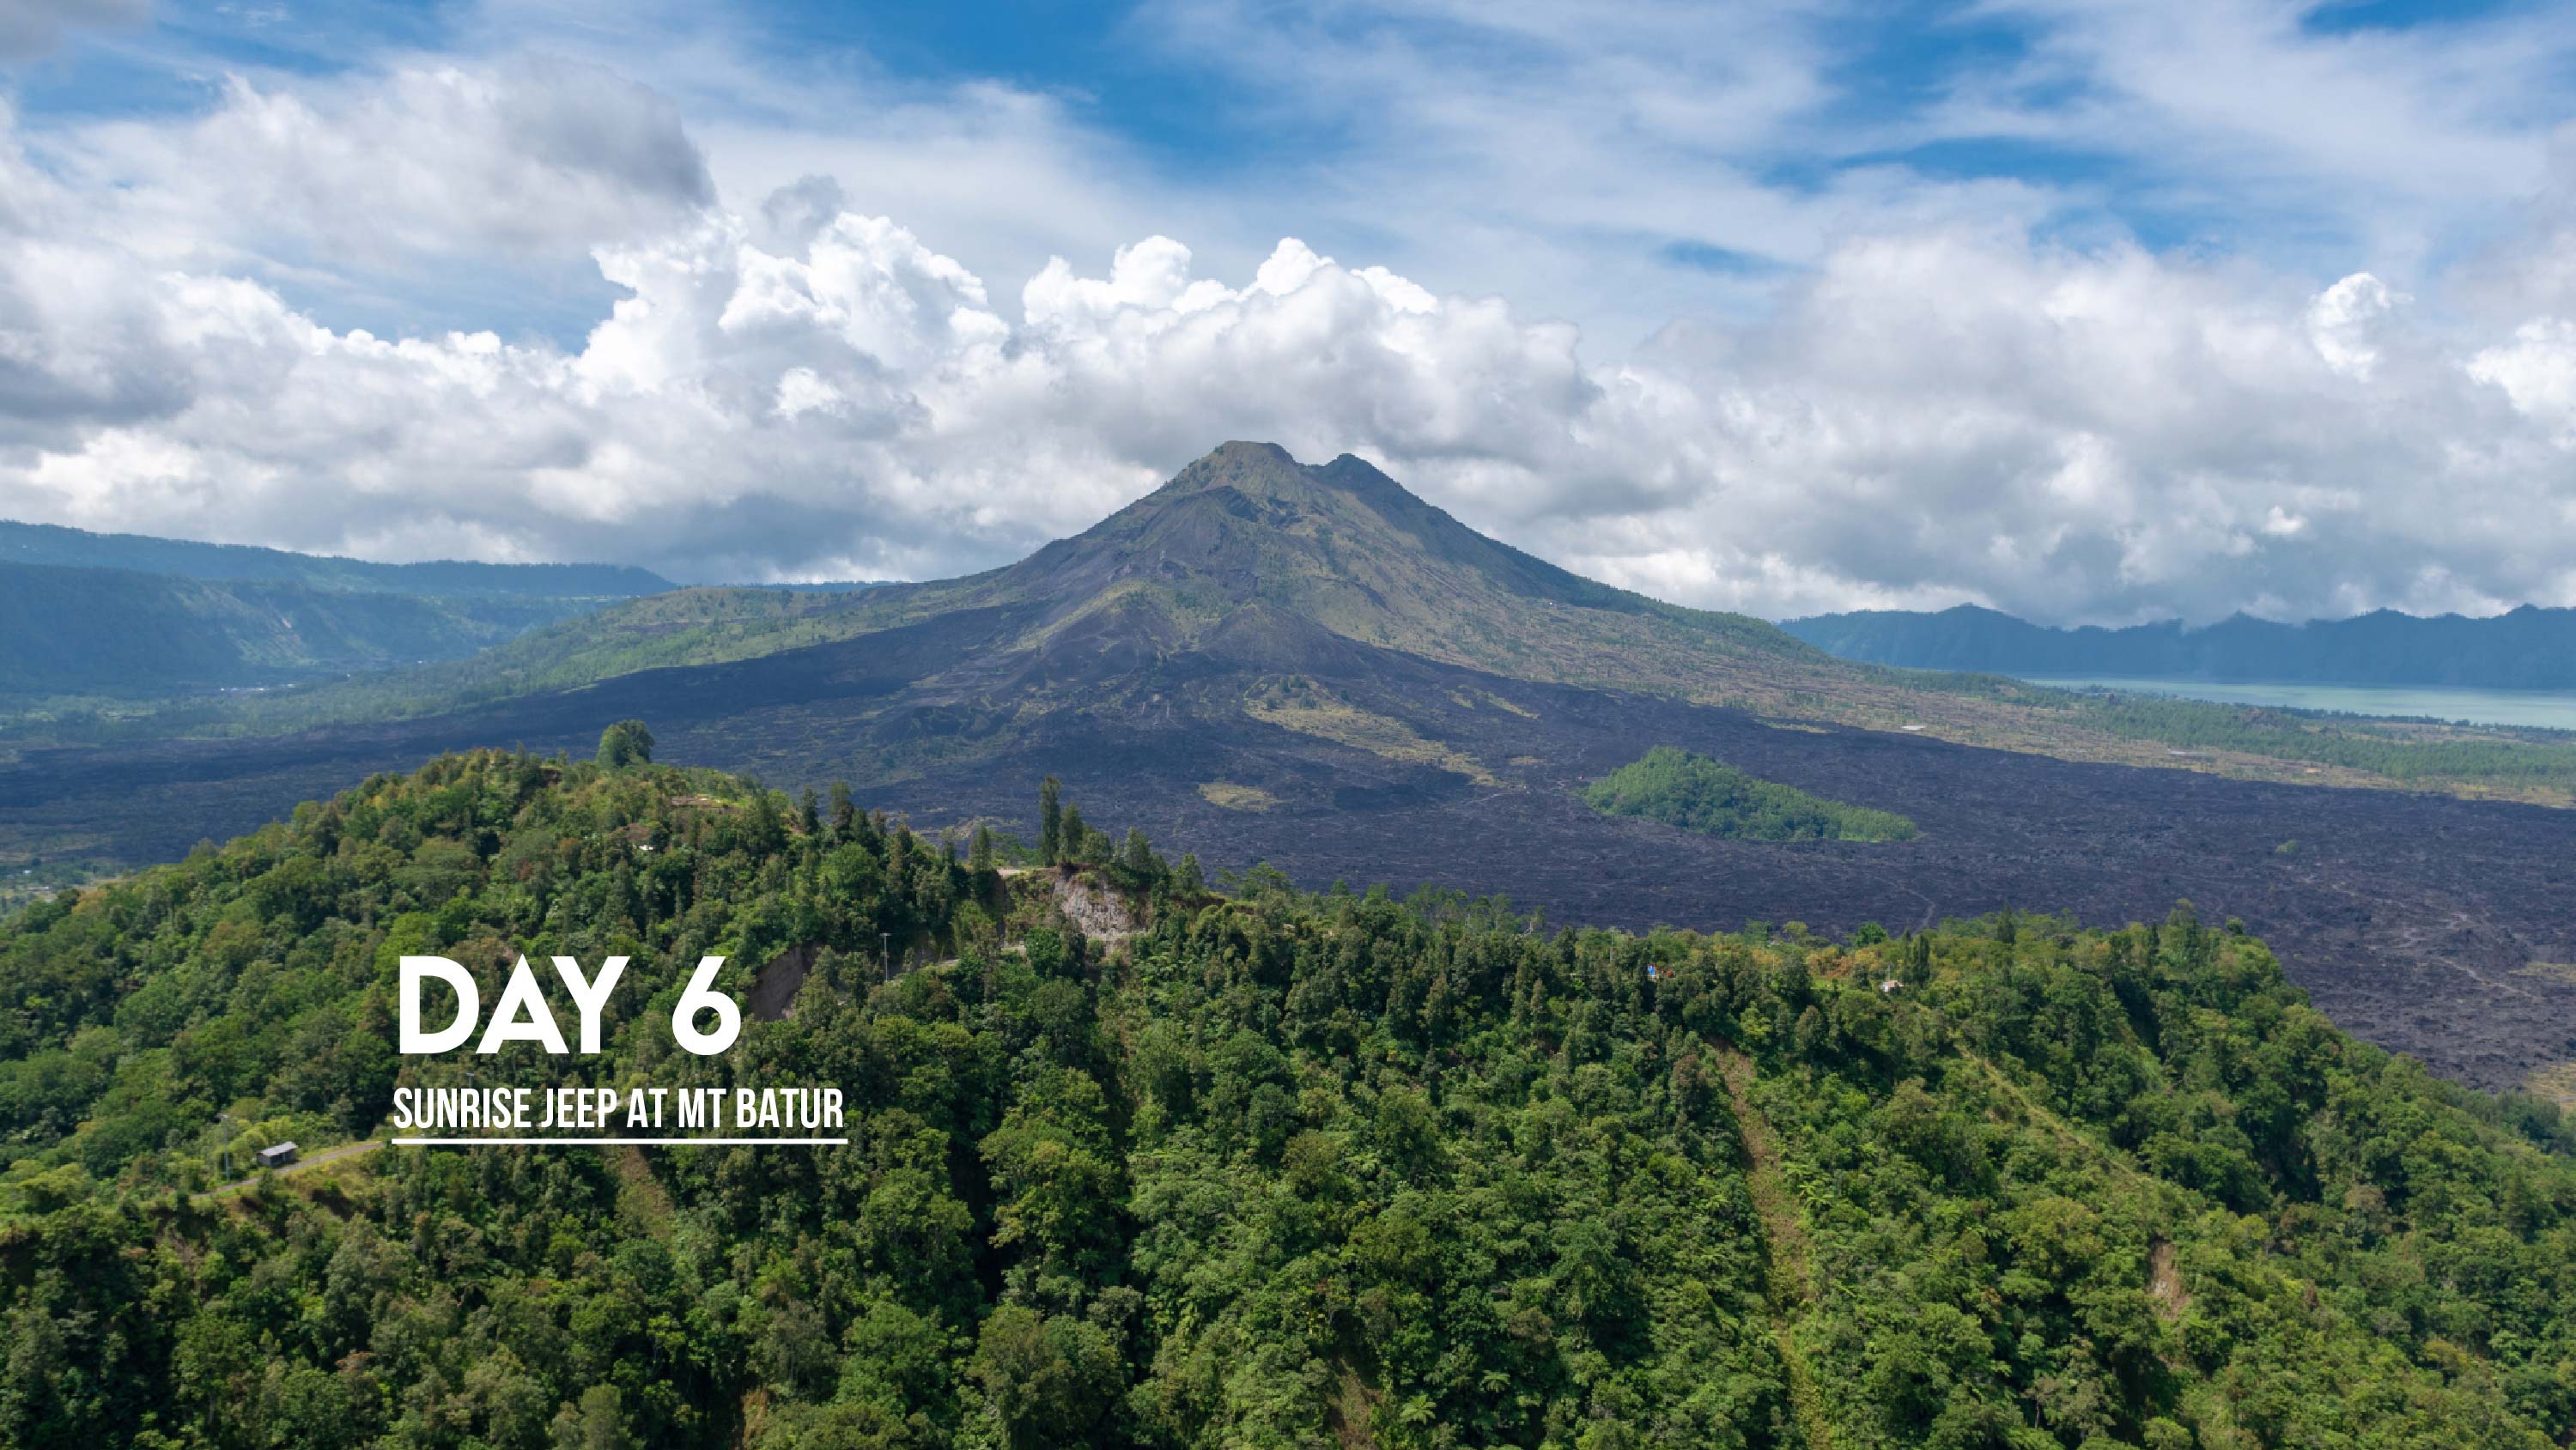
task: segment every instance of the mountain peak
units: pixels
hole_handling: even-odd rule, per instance
[[[1283,446],[1273,442],[1249,440],[1231,440],[1220,444],[1200,461],[1205,462],[1222,461],[1252,463],[1266,463],[1273,462],[1294,467],[1302,466]]]
[[[1321,487],[1358,495],[1381,505],[1437,513],[1432,507],[1379,468],[1348,451],[1319,466],[1302,463],[1279,444],[1260,441],[1227,441],[1189,464],[1150,497],[1183,495],[1227,487],[1254,497],[1285,499],[1308,495]]]
[[[1279,470],[1302,470],[1303,466],[1283,447],[1275,443],[1237,440],[1223,443],[1185,466],[1166,483],[1166,488],[1188,481],[1208,481],[1242,473],[1255,473]]]
[[[1232,440],[1191,462],[1164,485],[1076,537],[1060,540],[991,579],[992,597],[1040,605],[1050,638],[1081,620],[1085,640],[1112,617],[1150,635],[1161,651],[1221,640],[1239,613],[1344,639],[1497,670],[1528,669],[1533,655],[1598,656],[1612,653],[1605,640],[1635,635],[1640,617],[1656,617],[1687,633],[1764,653],[1802,648],[1754,620],[1677,610],[1571,573],[1479,533],[1418,496],[1365,459],[1346,451],[1320,466],[1303,464],[1276,443]]]
[[[1336,546],[1374,552],[1377,545],[1407,557],[1383,562],[1416,566],[1456,566],[1523,576],[1537,562],[1472,530],[1357,455],[1345,451],[1321,466],[1304,464],[1276,443],[1235,441],[1223,444],[1185,467],[1161,488],[1090,530],[1081,539],[1144,538],[1177,528],[1212,543],[1251,530],[1242,540],[1275,565],[1281,547],[1332,554]],[[1347,573],[1355,559],[1325,558],[1298,572]],[[1225,503],[1198,504],[1193,501],[1208,495],[1224,496]]]
[[[1251,498],[1290,499],[1311,494],[1321,480],[1321,470],[1304,465],[1277,443],[1230,440],[1188,464],[1136,507],[1214,490],[1231,490]]]

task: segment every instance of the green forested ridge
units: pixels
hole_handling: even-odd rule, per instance
[[[1221,895],[1061,809],[1054,867],[1000,874],[989,835],[964,860],[867,813],[635,761],[651,740],[625,734],[606,765],[483,752],[381,779],[220,850],[27,909],[1,927],[0,1440],[24,1445],[1552,1445],[1559,1446],[2562,1446],[2576,1427],[2576,1136],[2546,1103],[2474,1095],[2333,1031],[2254,940],[2190,916],[2107,934],[2011,915],[1910,937],[1823,941],[1795,924],[1730,936],[1561,930],[1458,896],[1302,895],[1258,871]],[[848,1149],[382,1150],[226,1196],[181,1195],[223,1132],[323,1144],[372,1127],[396,1081],[457,1082],[470,1064],[489,1081],[843,1086],[853,1109]],[[516,953],[633,954],[600,1060],[505,1053],[408,1065],[391,1054],[391,962],[428,949],[492,975]],[[752,1023],[725,1058],[680,1054],[665,1027],[684,967],[705,950],[759,963],[805,943],[823,948],[790,1020]],[[1054,909],[1073,880],[1131,900],[1136,930],[1088,938]]]
[[[1741,772],[1714,759],[1663,745],[1583,788],[1584,801],[1602,814],[1643,818],[1714,837],[1762,841],[1832,840],[1883,841],[1911,839],[1916,833],[1914,822],[1900,815],[1831,800]]]

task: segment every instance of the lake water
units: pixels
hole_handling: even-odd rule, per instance
[[[2449,721],[2576,730],[2576,693],[2382,685],[2352,686],[2289,682],[2211,682],[2165,679],[2020,675],[2034,684],[2071,688],[2093,687],[2219,702],[2279,706],[2379,716],[2427,717]]]

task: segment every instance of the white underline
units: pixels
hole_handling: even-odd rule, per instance
[[[399,1137],[388,1140],[395,1146],[531,1146],[692,1145],[723,1146],[772,1145],[847,1146],[848,1138],[796,1137],[514,1137]]]

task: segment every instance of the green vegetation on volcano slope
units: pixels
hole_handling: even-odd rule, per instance
[[[1882,842],[1912,839],[1917,828],[1907,817],[1819,797],[1784,784],[1762,780],[1707,757],[1663,745],[1583,788],[1584,801],[1601,814],[1647,819],[1705,835],[1762,842],[1829,840]]]
[[[1131,893],[1145,922],[1121,942],[1088,941],[1050,912],[1062,874],[978,871],[883,821],[709,775],[485,753],[378,780],[233,845],[30,909],[0,927],[0,1109],[14,1162],[0,1176],[0,1434],[8,1443],[237,1446],[1560,1445],[2147,1447],[2565,1445],[2576,1420],[2576,1137],[2547,1103],[2474,1095],[2334,1032],[2253,940],[2190,918],[2103,934],[2011,915],[1908,938],[1543,931],[1494,902],[1298,894],[1258,872],[1223,899],[1085,826],[1076,873]],[[232,1117],[316,1145],[373,1125],[397,1082],[455,1083],[471,1064],[487,1084],[842,1085],[852,1098],[848,1149],[376,1151],[226,1198],[175,1197]],[[388,984],[397,953],[439,950],[487,974],[520,952],[632,955],[601,1058],[394,1058]],[[664,1027],[683,963],[712,950],[749,964],[810,943],[816,966],[790,1020],[753,1022],[724,1058],[680,1054]],[[881,984],[877,932],[938,962]]]

